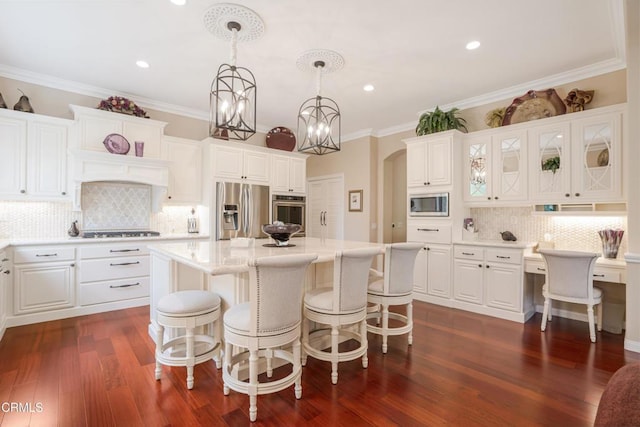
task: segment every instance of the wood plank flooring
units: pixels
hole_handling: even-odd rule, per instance
[[[381,355],[381,338],[370,334],[369,367],[363,370],[359,360],[339,364],[339,384],[330,383],[330,364],[310,358],[303,372],[303,397],[296,401],[293,389],[258,397],[258,425],[362,426],[473,425],[481,426],[532,425],[589,426],[593,424],[599,399],[608,380],[615,371],[626,363],[640,359],[640,354],[623,351],[623,335],[599,332],[597,344],[590,344],[587,323],[555,318],[544,334],[539,331],[540,314],[524,325],[423,303],[415,302],[414,346],[407,348],[406,337],[390,337],[388,354]],[[212,362],[196,366],[194,390],[186,390],[184,368],[164,367],[161,382],[154,379],[154,345],[147,333],[148,307],[136,308],[7,329],[0,346],[0,421],[1,426],[249,426],[248,397],[234,392],[223,396],[221,374]],[[22,404],[22,411],[8,411],[7,401]]]

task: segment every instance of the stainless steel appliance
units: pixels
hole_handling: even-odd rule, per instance
[[[216,210],[214,226],[217,240],[225,240],[238,237],[268,238],[268,236],[262,233],[261,226],[269,223],[269,186],[222,182],[217,182],[216,187]]]
[[[434,217],[449,216],[449,193],[427,193],[423,194],[409,194],[409,207],[408,211],[410,217]]]
[[[301,237],[305,235],[305,221],[306,197],[302,196],[280,195],[273,195],[272,200],[272,222],[276,221],[280,221],[284,223],[297,224],[302,226],[301,232],[294,234]]]

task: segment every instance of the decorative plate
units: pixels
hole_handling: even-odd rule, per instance
[[[502,124],[503,126],[518,123],[564,114],[566,113],[566,106],[554,89],[548,89],[544,91],[537,91],[531,90],[521,97],[514,99],[513,103],[507,108]]]
[[[277,149],[288,151],[293,151],[296,145],[296,140],[295,136],[291,130],[287,128],[283,127],[277,127],[270,130],[267,134],[266,139],[266,143],[267,147]]]
[[[130,148],[130,144],[125,137],[119,134],[110,134],[104,139],[103,143],[109,152],[115,154],[120,154],[125,155],[129,152]]]

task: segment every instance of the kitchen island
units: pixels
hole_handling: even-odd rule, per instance
[[[332,284],[332,263],[336,253],[342,250],[375,247],[380,248],[380,253],[384,254],[384,244],[376,243],[303,237],[290,239],[290,245],[286,247],[273,247],[271,239],[257,239],[243,243],[249,243],[246,247],[236,246],[237,242],[227,240],[215,241],[211,240],[174,243],[154,244],[149,246],[151,257],[150,319],[149,332],[151,337],[155,337],[155,308],[159,299],[170,293],[182,290],[210,290],[219,294],[223,301],[223,312],[230,306],[246,301],[248,297],[248,267],[247,263],[250,258],[293,254],[314,253],[319,256],[308,271],[305,286],[309,288],[316,286],[323,286]]]

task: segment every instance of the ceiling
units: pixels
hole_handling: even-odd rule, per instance
[[[298,70],[296,59],[310,49],[330,49],[344,57],[343,69],[323,76],[322,94],[335,100],[341,108],[343,138],[366,133],[380,135],[414,127],[420,112],[439,106],[464,108],[488,102],[518,96],[530,89],[537,90],[625,67],[623,0],[372,0],[326,0],[318,1],[282,0],[238,0],[234,3],[250,8],[262,18],[265,28],[262,38],[237,45],[237,64],[253,71],[258,87],[257,122],[263,132],[279,125],[295,129],[298,110],[304,100],[315,95],[315,75]],[[204,13],[216,0],[187,0],[186,6],[176,6],[168,0],[0,0],[0,75],[104,98],[113,95],[127,96],[142,106],[208,120],[210,85],[220,64],[229,62],[230,43],[217,38],[204,27]],[[466,42],[480,40],[481,46],[472,52],[465,49]],[[134,65],[141,58],[151,65],[145,70]],[[374,84],[374,92],[364,92],[364,84]]]

